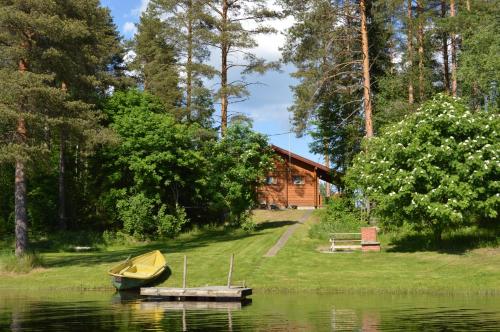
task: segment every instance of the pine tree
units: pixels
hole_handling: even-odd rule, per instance
[[[369,49],[369,44],[367,26],[367,15],[366,0],[360,0],[361,28],[361,40],[363,59],[363,89],[364,93],[363,102],[363,108],[365,116],[365,133],[367,138],[371,138],[373,135],[372,114],[371,89],[370,64]]]
[[[457,41],[457,35],[453,30],[451,33],[451,88],[452,96],[456,97],[457,95],[458,84],[457,83],[457,46],[458,48]],[[455,0],[450,0],[450,16],[452,19],[456,17],[456,11]]]
[[[475,110],[482,106],[496,98],[494,94],[498,94],[497,86],[500,81],[500,59],[498,55],[500,51],[500,40],[497,33],[500,29],[500,22],[498,18],[500,14],[500,0],[479,0],[466,3],[466,7],[459,10],[457,16],[452,20],[450,17],[450,30],[453,29],[460,34],[460,47],[457,57],[457,83],[462,97],[468,99]]]
[[[249,50],[257,46],[255,36],[262,34],[267,34],[276,32],[274,28],[262,24],[265,20],[278,17],[278,13],[267,8],[267,0],[232,0],[206,0],[208,14],[205,18],[206,26],[211,28],[207,38],[209,44],[220,52],[221,63],[217,71],[220,81],[220,87],[216,95],[221,104],[221,134],[225,134],[228,123],[228,111],[230,103],[244,101],[248,96],[248,87],[251,83],[245,79],[245,75],[255,73],[262,74],[268,70],[278,68],[279,64],[275,62],[267,62],[263,59],[258,57]],[[229,74],[232,68],[240,71],[241,79],[230,81]],[[252,23],[256,27],[249,27]]]
[[[441,34],[442,41],[443,65],[443,75],[444,89],[447,94],[450,90],[450,77],[449,64],[448,47],[449,49],[448,40],[448,33],[444,30]],[[441,0],[441,18],[446,18],[447,14],[447,5],[445,0]]]
[[[158,15],[154,6],[149,6],[147,10],[141,16],[134,42],[134,49],[136,56],[132,67],[136,69],[139,74],[139,80],[143,85],[145,90],[156,96],[166,105],[166,109],[170,110],[175,109],[177,118],[183,118],[180,111],[182,96],[179,90],[179,71],[177,67],[177,63],[179,55],[174,45],[169,42],[170,34],[167,22]]]
[[[412,75],[413,71],[414,51],[414,46],[413,42],[414,36],[413,21],[414,23],[413,14],[413,7],[412,0],[408,0],[407,9],[407,49],[408,65],[410,74],[408,81],[408,103],[413,106],[414,100],[414,87]]]
[[[379,90],[380,81],[377,79],[390,69],[389,48],[387,41],[386,22],[382,16],[375,13],[373,2],[368,2],[365,8],[366,20],[366,32],[365,41],[370,41],[370,45],[365,47],[366,57],[363,56],[360,13],[359,3],[355,1],[328,1],[322,0],[300,1],[289,0],[281,2],[286,13],[293,16],[296,22],[287,32],[287,40],[283,49],[283,57],[286,62],[293,63],[297,69],[292,75],[300,82],[292,88],[295,103],[289,108],[293,115],[294,128],[299,135],[309,131],[315,142],[310,146],[315,153],[328,154],[333,167],[339,170],[345,170],[360,146],[361,139],[366,128],[370,128],[369,122],[363,126],[364,103],[369,107],[372,93]],[[369,88],[365,92],[363,66],[364,60],[368,60],[370,81]],[[363,99],[364,93],[368,92],[368,98]]]
[[[151,19],[156,20],[158,27],[157,31],[166,44],[171,46],[175,55],[175,68],[179,74],[179,86],[182,91],[182,109],[180,116],[181,120],[189,122],[195,119],[205,122],[199,115],[211,116],[213,111],[212,107],[204,102],[209,93],[208,89],[203,86],[203,79],[212,79],[216,72],[214,68],[207,63],[210,54],[206,37],[206,27],[204,20],[207,14],[205,2],[200,0],[185,0],[181,1],[167,0],[153,0],[148,4],[147,14]],[[135,41],[146,41],[151,39],[147,36],[147,31],[140,29]],[[137,43],[140,52],[141,43]]]
[[[105,95],[110,85],[119,87],[120,83],[116,81],[120,76],[117,58],[121,56],[122,49],[117,32],[108,9],[101,7],[98,0],[69,0],[62,3],[58,10],[58,14],[63,20],[73,22],[66,29],[63,35],[57,40],[52,41],[50,46],[56,51],[51,61],[44,64],[48,71],[55,73],[57,83],[65,93],[69,93],[70,103],[67,103],[63,121],[59,126],[59,176],[58,180],[59,196],[59,229],[67,228],[66,151],[72,137],[85,141],[85,133],[95,135],[100,129],[98,121],[99,117],[92,105]],[[111,73],[112,69],[119,72]]]
[[[42,62],[52,60],[54,52],[49,43],[61,36],[66,28],[77,26],[73,21],[65,22],[56,14],[59,5],[56,1],[34,0],[28,3],[18,0],[1,0],[0,5],[0,53],[2,59],[0,73],[0,122],[12,129],[1,136],[0,157],[4,162],[11,162],[15,164],[15,216],[16,256],[24,255],[28,247],[27,183],[28,170],[34,160],[43,160],[40,155],[47,151],[47,144],[44,133],[54,127],[61,119],[61,111],[64,106],[66,95],[61,89],[54,87],[54,76],[46,72]]]
[[[105,94],[111,83],[122,84],[111,77],[120,74],[119,59],[119,40],[108,10],[99,7],[99,2],[78,0],[64,1],[31,1],[28,5],[23,1],[0,1],[1,51],[3,61],[1,65],[1,87],[0,104],[5,111],[0,115],[0,122],[15,129],[15,135],[2,135],[1,148],[2,161],[16,163],[15,205],[16,223],[16,254],[21,255],[27,250],[27,173],[40,168],[40,163],[34,164],[33,160],[45,160],[53,145],[53,140],[59,141],[59,226],[64,229],[66,225],[66,171],[65,158],[68,140],[73,136],[82,140],[91,137],[94,142],[102,140],[98,124],[98,116],[89,104]]]

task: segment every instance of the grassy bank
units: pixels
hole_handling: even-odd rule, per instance
[[[235,269],[233,279],[236,283],[243,280],[257,291],[273,291],[376,292],[399,293],[423,292],[430,293],[467,293],[500,294],[500,248],[487,248],[451,253],[436,251],[410,252],[396,251],[384,251],[380,253],[354,253],[322,254],[315,249],[326,244],[324,240],[312,239],[308,236],[309,229],[318,217],[314,216],[305,224],[300,226],[282,250],[275,257],[263,258],[264,253],[275,243],[286,228],[300,218],[304,211],[257,211],[254,217],[259,224],[256,230],[250,234],[242,231],[225,232],[213,230],[192,232],[170,241],[107,247],[100,251],[88,253],[60,252],[41,253],[45,267],[26,274],[0,274],[0,289],[108,289],[112,289],[105,272],[114,264],[130,256],[158,248],[166,255],[172,273],[165,285],[176,287],[182,285],[182,263],[184,254],[188,256],[188,287],[210,284],[225,284],[230,254],[235,253]]]

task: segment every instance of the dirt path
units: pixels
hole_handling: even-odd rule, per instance
[[[287,229],[282,235],[272,248],[270,248],[268,252],[263,256],[265,257],[274,257],[285,245],[289,239],[300,225],[304,224],[309,218],[312,214],[314,210],[305,210],[304,213],[298,221],[298,222],[288,227]]]

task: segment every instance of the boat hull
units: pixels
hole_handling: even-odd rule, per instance
[[[120,291],[123,290],[130,290],[139,288],[144,286],[148,286],[153,284],[156,283],[160,276],[157,277],[152,279],[139,279],[123,277],[112,276],[111,281],[113,285],[116,289]]]

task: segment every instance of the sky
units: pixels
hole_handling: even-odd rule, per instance
[[[257,81],[263,84],[252,85],[250,89],[250,98],[244,102],[230,105],[229,113],[244,113],[253,119],[254,130],[268,135],[271,143],[294,152],[314,161],[322,163],[323,156],[311,154],[308,149],[311,138],[307,135],[297,139],[294,134],[276,135],[291,131],[289,122],[290,114],[287,109],[294,102],[290,86],[296,84],[290,74],[294,68],[290,66],[284,66],[280,72],[269,72],[263,75],[249,77],[253,81]],[[135,25],[139,20],[140,15],[146,8],[149,0],[101,0],[102,5],[110,8],[114,21],[124,39],[131,39],[136,31]],[[256,39],[259,45],[254,51],[257,55],[271,61],[280,59],[279,47],[284,44],[285,39],[281,32],[274,35],[260,36]],[[279,31],[283,31],[292,24],[292,20],[276,20],[269,23]],[[217,60],[211,58],[211,62]]]

